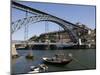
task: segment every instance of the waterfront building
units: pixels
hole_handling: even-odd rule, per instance
[[[55,42],[53,43],[58,42],[63,42],[64,43],[71,42],[71,40],[67,32],[63,30],[61,31],[57,31],[45,33],[42,34],[38,37],[36,38],[38,39],[34,39],[34,37],[30,39],[35,41],[38,42]]]

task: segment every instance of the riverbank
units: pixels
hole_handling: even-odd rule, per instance
[[[96,49],[95,45],[93,45],[90,47],[87,45],[75,45],[71,46],[73,45],[69,46],[71,45],[67,46],[65,46],[61,45],[63,46],[51,45],[35,45],[31,46],[31,47],[27,45],[26,47],[18,48],[16,49],[19,50],[26,50],[30,49],[35,50],[51,50],[49,49],[54,50],[56,50],[65,49],[63,50],[68,49]]]

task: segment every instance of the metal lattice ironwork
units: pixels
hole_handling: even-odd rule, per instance
[[[78,42],[78,37],[74,31],[72,30],[75,28],[82,28],[74,24],[62,19],[52,15],[46,13],[36,9],[32,8],[29,7],[18,3],[13,1],[12,3],[12,7],[26,12],[27,9],[29,14],[30,13],[34,14],[34,16],[29,17],[17,20],[16,22],[12,22],[12,26],[11,33],[13,33],[20,29],[22,27],[30,23],[35,23],[43,21],[48,21],[56,23],[62,27],[63,29],[64,27],[64,30],[68,32],[70,36],[73,41],[74,42]]]

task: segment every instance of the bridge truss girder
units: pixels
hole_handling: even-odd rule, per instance
[[[15,32],[27,24],[31,23],[35,23],[43,21],[48,21],[53,22],[59,25],[63,28],[65,29],[63,30],[66,30],[69,34],[71,37],[72,39],[73,37],[74,42],[77,37],[77,41],[78,39],[79,38],[75,35],[76,33],[71,32],[73,31],[73,27],[71,27],[71,25],[63,22],[54,18],[47,15],[42,15],[44,16],[38,15],[40,16],[33,16],[21,19],[17,20],[16,22],[12,22],[12,29],[11,33],[14,33]],[[74,38],[75,36],[76,38]]]
[[[14,22],[12,22],[12,26],[11,31],[12,35],[15,31],[19,30],[19,29],[27,24],[31,23],[35,23],[43,21],[48,21],[56,23],[62,27],[63,29],[64,27],[64,30],[68,32],[70,36],[70,38],[74,41],[72,42],[77,42],[78,44],[78,40],[79,38],[73,30],[75,28],[82,28],[74,24],[69,22],[57,17],[46,13],[36,9],[28,7],[28,6],[23,5],[16,2],[12,1],[12,6],[13,8],[17,8],[18,9],[26,12],[26,11],[35,15],[35,16],[28,17],[26,18],[20,19]]]

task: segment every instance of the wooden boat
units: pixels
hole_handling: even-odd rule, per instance
[[[34,57],[31,51],[27,56],[26,54],[26,59],[33,59]]]
[[[73,60],[71,58],[67,59],[69,58],[61,58],[57,56],[56,57],[48,58],[49,57],[44,57],[42,58],[45,64],[46,63],[59,65],[65,65],[71,62]]]
[[[28,59],[33,59],[34,57],[34,56],[29,54],[25,57]]]

